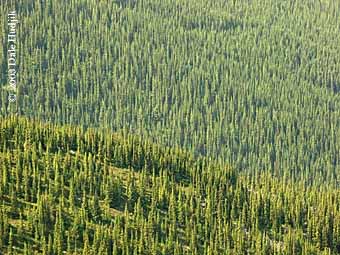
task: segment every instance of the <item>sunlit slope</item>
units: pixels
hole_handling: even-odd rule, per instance
[[[156,145],[131,135],[113,134],[107,131],[83,130],[77,127],[52,125],[20,118],[1,118],[0,125],[0,254],[203,254],[338,254],[340,250],[340,191],[332,186],[308,187],[304,183],[279,180],[267,174],[250,177],[238,174],[234,170],[205,158],[193,158],[189,153]]]

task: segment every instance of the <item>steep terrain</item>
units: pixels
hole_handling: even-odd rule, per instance
[[[332,255],[340,253],[340,1],[330,0],[229,0],[23,0],[5,1],[0,4],[0,123],[0,254],[97,255],[138,255],[212,255],[277,254]],[[12,29],[6,22],[8,14],[15,10],[19,21],[16,25],[16,52],[17,90],[13,91],[9,85],[10,72],[8,65],[10,55],[8,37]],[[16,93],[17,102],[10,102],[8,93]]]
[[[310,183],[339,183],[340,179],[340,92],[340,1],[332,0],[311,1],[307,0],[229,0],[99,0],[18,0],[3,2],[0,6],[2,21],[0,26],[0,68],[0,114],[16,113],[56,123],[109,128],[113,130],[127,129],[132,133],[151,139],[158,144],[181,147],[200,155],[204,155],[231,163],[238,171],[255,172],[269,171],[279,177],[285,175],[297,180],[304,180],[307,175]],[[20,22],[17,26],[18,101],[15,105],[8,102],[7,38],[8,30],[5,18],[15,8]]]
[[[166,148],[127,134],[110,133],[106,130],[85,130],[71,126],[57,126],[17,117],[0,118],[0,254],[161,254],[309,254],[340,254],[340,190],[331,185],[309,186],[302,182],[294,182],[265,174],[249,177],[239,173],[231,168],[203,157],[195,157],[179,149]]]

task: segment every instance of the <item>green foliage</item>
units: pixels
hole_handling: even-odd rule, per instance
[[[219,0],[72,0],[64,1],[42,0],[19,0],[1,2],[0,13],[4,20],[9,11],[16,10],[19,20],[17,35],[18,88],[16,105],[8,102],[7,39],[8,28],[5,21],[0,24],[0,86],[0,254],[120,254],[171,254],[175,255],[204,254],[340,254],[340,139],[340,64],[339,1],[329,0],[312,1],[274,0],[231,1]]]
[[[18,114],[60,123],[77,124],[87,127],[106,127],[116,131],[125,130],[153,140],[158,144],[183,147],[195,153],[227,161],[241,172],[270,171],[279,177],[284,175],[312,183],[339,183],[339,177],[340,97],[340,64],[339,1],[330,0],[316,1],[270,0],[236,1],[154,0],[104,0],[36,1],[20,0],[15,2],[20,23],[18,27]],[[8,115],[14,108],[8,103],[6,90],[0,89],[1,115]],[[0,43],[0,65],[6,75],[6,44],[4,36]],[[1,17],[5,17],[12,6],[9,2],[0,6]],[[4,21],[0,27],[2,34],[7,34],[7,27]],[[0,81],[1,87],[7,87],[5,74]]]
[[[0,143],[8,142],[8,146],[0,150],[1,183],[0,230],[0,253],[11,254],[89,254],[279,254],[338,254],[340,246],[340,191],[333,185],[310,186],[301,181],[278,178],[266,173],[253,176],[246,175],[205,157],[194,157],[184,151],[159,146],[131,135],[125,137],[119,134],[90,129],[85,131],[78,127],[44,124],[17,117],[1,118],[0,129],[6,136],[0,136]],[[143,167],[136,167],[140,161],[146,161]],[[30,188],[25,191],[26,181]],[[125,158],[124,163],[120,162],[119,158]],[[186,177],[179,179],[177,175]]]

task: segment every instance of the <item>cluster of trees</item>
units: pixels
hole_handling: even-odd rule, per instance
[[[64,1],[42,0],[17,0],[0,4],[1,18],[15,9],[18,15],[17,44],[18,91],[16,104],[8,102],[7,22],[0,23],[0,67],[0,124],[0,254],[125,254],[217,254],[340,254],[340,64],[339,1],[254,0],[250,1],[200,0],[72,0]]]
[[[265,172],[251,177],[206,157],[196,157],[182,150],[159,146],[140,138],[122,133],[111,133],[106,130],[84,129],[74,126],[56,126],[13,116],[0,119],[0,254],[47,254],[51,255],[72,254],[127,254],[217,254],[329,254],[340,254],[340,191],[333,185],[310,186],[303,182],[280,179]]]
[[[39,1],[17,0],[11,5],[10,0],[0,6],[1,17],[6,17],[8,12],[16,8],[20,22],[18,29],[18,101],[16,105],[9,104],[6,90],[0,89],[0,111],[3,116],[15,111],[22,115],[35,117],[57,123],[68,123],[109,128],[116,131],[126,128],[131,132],[150,139],[159,144],[182,147],[198,154],[229,162],[238,170],[250,172],[269,171],[278,176],[288,175],[291,179],[307,181],[311,184],[326,183],[339,183],[340,113],[340,64],[339,1],[329,0],[318,1],[272,0],[235,1],[157,0],[100,0]],[[0,40],[0,66],[2,74],[7,72],[7,49],[6,36]],[[0,34],[7,34],[6,22],[0,24]],[[0,77],[0,86],[6,87],[6,75]]]

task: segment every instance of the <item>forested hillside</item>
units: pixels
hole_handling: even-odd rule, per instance
[[[254,254],[311,255],[340,255],[340,0],[230,0],[6,0],[0,2],[0,201],[0,254],[51,255],[234,255]],[[17,89],[11,88],[9,63],[14,54],[9,48],[15,45]],[[11,26],[9,14],[15,10],[19,23]],[[10,102],[8,96],[15,90],[17,102]],[[11,45],[8,40],[11,32],[16,42]]]
[[[2,74],[0,78],[0,102],[2,115],[17,112],[22,115],[63,124],[78,124],[85,126],[109,128],[116,131],[124,129],[163,145],[183,147],[197,155],[204,155],[232,164],[237,170],[250,173],[267,172],[312,184],[326,183],[339,184],[340,114],[340,2],[332,0],[311,1],[307,0],[255,0],[251,1],[197,0],[67,0],[60,1],[46,0],[3,1],[0,6],[1,17],[0,34],[5,35],[9,32],[6,23],[7,13],[15,7],[19,20],[17,37],[18,49],[18,104],[9,104],[7,97],[7,39],[4,35],[0,41],[0,66]]]
[[[252,178],[242,174],[223,164],[201,157],[195,158],[182,150],[161,147],[134,136],[90,129],[86,131],[79,127],[51,125],[16,117],[0,118],[0,254],[81,254],[85,255],[98,254],[171,254],[175,255],[194,254],[316,254],[340,254],[340,191],[331,185],[318,187],[306,186],[303,182],[281,181],[267,174],[260,174]]]

